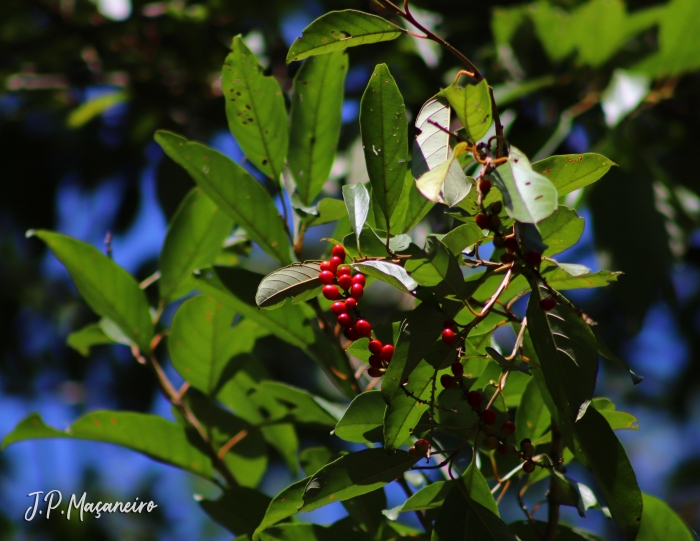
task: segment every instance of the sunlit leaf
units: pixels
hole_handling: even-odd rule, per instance
[[[560,197],[597,181],[615,164],[607,158],[599,154],[590,153],[583,154],[559,155],[550,157],[532,164],[532,169],[548,178],[556,188]]]
[[[460,120],[465,130],[467,138],[470,142],[475,143],[487,133],[492,121],[492,105],[487,81],[483,79],[477,83],[467,83],[464,87],[458,84],[462,75],[458,75],[454,82],[448,87],[443,90],[437,95],[446,99],[450,104]]]
[[[287,63],[300,60],[310,56],[324,54],[345,49],[349,47],[396,39],[403,33],[403,29],[378,16],[354,10],[331,11],[314,21],[302,31],[302,37],[297,38],[292,45],[287,55]]]
[[[385,403],[379,391],[370,391],[358,395],[350,404],[344,415],[335,427],[334,434],[345,441],[361,443],[383,442],[383,436],[382,430],[384,415]]]
[[[637,541],[663,541],[667,540],[682,541],[692,541],[698,539],[684,522],[671,508],[668,504],[654,497],[647,494],[642,494],[643,500],[643,513]]]
[[[350,223],[355,233],[357,249],[361,253],[360,236],[369,213],[370,203],[370,198],[369,193],[363,183],[355,183],[357,184],[343,186],[342,190],[346,208]]]
[[[233,40],[230,52],[226,58],[222,70],[221,89],[225,99],[226,114],[231,132],[248,159],[259,169],[279,183],[288,149],[288,119],[283,94],[278,82],[274,77],[265,75],[254,54],[250,51],[241,37],[236,35]]]
[[[353,267],[368,275],[388,283],[401,290],[409,292],[414,290],[418,287],[418,283],[410,276],[404,268],[397,264],[386,261],[374,260],[370,260],[352,264]]]
[[[160,130],[155,137],[167,155],[186,170],[217,206],[240,226],[244,228],[251,239],[259,244],[261,248],[274,258],[284,264],[292,264],[288,240],[284,229],[283,222],[270,196],[262,185],[251,176],[247,171],[219,152],[196,142],[191,142],[175,134]]]
[[[458,160],[459,156],[467,152],[466,143],[458,143],[453,152],[450,150],[447,160],[428,171],[416,180],[416,186],[426,199],[434,203],[443,203],[450,207],[455,206],[467,196],[473,184],[464,173]]]
[[[92,310],[98,314],[113,321],[130,340],[137,345],[142,354],[149,354],[151,349],[150,343],[154,332],[154,328],[146,296],[136,281],[129,273],[91,245],[65,235],[44,230],[29,231],[27,235],[36,236],[43,240],[56,257],[64,264],[82,297]]]
[[[329,175],[335,157],[340,131],[345,78],[348,68],[348,57],[344,52],[339,51],[309,58],[297,73],[294,80],[293,94],[289,125],[290,129],[288,162],[296,184],[302,203],[309,205],[320,192]]]

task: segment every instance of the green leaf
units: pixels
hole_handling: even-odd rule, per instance
[[[306,474],[310,475],[318,471],[327,464],[338,457],[337,453],[323,446],[318,446],[316,447],[308,447],[301,452],[300,455],[299,460],[303,470]]]
[[[130,340],[137,345],[142,354],[147,355],[151,352],[150,343],[154,332],[154,328],[147,300],[145,294],[136,281],[129,273],[91,245],[65,235],[44,230],[31,231],[27,232],[27,236],[36,236],[43,240],[56,257],[64,264],[82,297],[94,312],[113,321]]]
[[[460,203],[469,193],[472,183],[465,174],[458,160],[461,155],[467,152],[466,143],[457,143],[454,151],[450,150],[447,160],[428,171],[416,180],[416,187],[426,199],[434,203],[441,203],[453,207]]]
[[[437,481],[428,485],[416,492],[411,496],[399,507],[392,509],[383,511],[384,515],[391,520],[397,520],[399,513],[413,511],[417,511],[438,508],[442,506],[445,499],[454,485],[455,481]]]
[[[533,170],[528,158],[518,149],[511,146],[508,162],[499,166],[492,174],[496,187],[501,191],[507,214],[513,219],[523,223],[536,223],[548,217],[558,208],[558,195],[557,190],[547,178]]]
[[[236,536],[246,535],[252,535],[258,525],[262,520],[271,501],[269,497],[254,489],[245,487],[228,487],[217,500],[202,499],[199,503],[200,507],[216,522],[227,529]]]
[[[350,223],[355,234],[358,253],[361,253],[360,240],[360,236],[369,213],[370,203],[370,198],[369,193],[363,183],[355,183],[357,184],[343,186],[342,191]]]
[[[559,263],[557,261],[557,266],[553,266],[545,269],[542,273],[548,284],[554,289],[560,291],[574,289],[593,288],[606,286],[615,281],[623,273],[603,270],[593,273],[584,273],[577,276],[572,276],[571,271],[577,267],[583,267]]]
[[[551,257],[575,245],[579,240],[583,233],[585,225],[585,221],[573,210],[566,207],[560,207],[551,215],[537,224],[537,229],[540,233],[542,242],[547,246],[542,255]],[[535,227],[530,224],[523,224],[524,227]]]
[[[572,420],[578,421],[584,414],[593,396],[598,369],[598,360],[596,340],[590,328],[578,313],[568,306],[564,300],[560,299],[552,310],[544,311],[539,306],[541,299],[551,295],[543,283],[537,282],[528,303],[527,312],[528,328],[549,390],[557,406]]]
[[[361,100],[360,115],[360,125],[366,165],[372,189],[372,197],[376,209],[380,209],[386,221],[386,229],[389,229],[390,219],[399,202],[400,196],[403,190],[408,158],[407,131],[404,100],[386,64],[378,64],[375,69]]]
[[[643,500],[643,511],[641,524],[637,538],[637,541],[663,541],[667,540],[680,541],[692,541],[698,539],[679,516],[672,510],[668,504],[654,497],[647,494],[642,494]]]
[[[361,531],[365,531],[370,534],[372,539],[376,539],[377,532],[384,531],[385,520],[382,512],[387,505],[387,500],[385,492],[382,488],[353,498],[348,499],[342,502],[343,506],[348,512],[355,524],[360,526]],[[357,526],[352,533],[352,537],[350,541],[354,541],[357,530]],[[336,541],[334,538],[328,541]]]
[[[606,398],[596,398],[591,401],[591,406],[598,410],[608,423],[613,430],[629,429],[634,430],[638,430],[637,419],[635,416],[627,412],[615,410],[615,404]]]
[[[196,269],[212,264],[216,258],[233,227],[233,221],[216,206],[203,192],[201,188],[193,188],[182,201],[170,223],[160,256],[159,267],[161,275],[159,282],[159,291],[161,299],[166,301],[184,296],[193,289],[192,272]]]
[[[415,290],[419,285],[408,273],[402,266],[388,261],[372,260],[368,260],[362,262],[354,263],[350,266],[368,275],[383,281],[403,291],[410,292]]]
[[[598,348],[598,353],[605,358],[611,361],[619,367],[629,373],[634,385],[636,385],[642,382],[644,378],[638,375],[631,370],[625,361],[620,358],[612,352],[608,345],[604,342],[600,336],[596,335],[597,346]]]
[[[407,172],[407,181],[404,187],[404,192],[402,192],[402,197],[407,196],[407,208],[401,231],[407,233],[417,226],[434,206],[434,204],[422,196],[416,187],[414,179],[410,172]],[[394,216],[400,211],[397,207]]]
[[[546,531],[548,523],[541,521],[535,521],[536,528],[528,521],[510,523],[509,528],[518,536],[521,541],[541,541],[540,533]],[[577,528],[573,528],[560,522],[558,526],[557,541],[604,541],[603,539],[591,533]]]
[[[117,92],[112,92],[87,100],[69,113],[66,119],[66,125],[70,128],[75,129],[80,128],[90,122],[90,121],[106,112],[116,105],[126,102],[129,98],[129,93],[122,91]]]
[[[533,442],[538,440],[547,430],[551,423],[551,416],[542,396],[535,378],[532,378],[526,385],[520,404],[516,411],[515,424],[516,428],[515,437],[516,442],[519,442],[528,437]]]
[[[500,518],[497,514],[498,510],[486,482],[481,473],[472,463],[459,480],[455,482],[438,513],[431,540],[435,541],[517,541],[516,536]]]
[[[484,239],[483,231],[474,223],[466,223],[458,226],[441,238],[440,241],[455,255],[461,254],[467,247],[471,246]]]
[[[322,526],[317,524],[303,523],[285,523],[274,526],[260,532],[260,541],[370,541],[372,539],[364,530],[358,528],[352,517],[346,517],[329,526]]]
[[[319,280],[320,264],[315,262],[306,262],[302,263],[295,263],[291,265],[274,271],[263,278],[258,286],[255,300],[258,307],[263,308],[277,308],[285,303],[286,299],[299,296],[308,297],[315,297],[319,292],[322,285]]]
[[[250,51],[241,37],[236,35],[233,40],[230,53],[226,57],[222,71],[222,78],[221,82],[229,128],[248,160],[269,177],[279,182],[287,155],[288,145],[288,120],[283,94],[278,82],[273,76],[265,76],[254,54]]]
[[[309,205],[321,191],[330,173],[335,156],[340,135],[341,119],[345,77],[348,70],[348,57],[344,52],[340,51],[307,59],[294,78],[292,103],[289,122],[290,130],[288,163],[294,177],[300,199],[305,205]]]
[[[45,424],[39,414],[32,413],[20,422],[11,433],[3,438],[2,449],[13,443],[26,440],[50,438],[64,438],[95,441],[116,444],[142,453],[155,460],[178,467],[208,479],[212,479],[212,466],[209,457],[192,444],[183,426],[166,420],[158,415],[103,410],[89,413],[75,421],[68,430],[63,431],[55,429]]]
[[[357,385],[347,359],[327,339],[318,328],[309,324],[313,312],[303,304],[286,304],[274,311],[259,309],[255,302],[255,291],[262,278],[259,274],[240,268],[216,267],[202,270],[197,280],[199,290],[219,300],[229,307],[281,339],[301,348],[319,365],[339,389],[349,398],[356,396]]]
[[[317,206],[317,215],[309,215],[305,220],[307,227],[311,227],[321,225],[332,222],[337,221],[346,216],[346,208],[343,201],[336,199],[326,198],[321,200]]]
[[[335,435],[345,441],[357,443],[374,443],[383,441],[383,427],[385,404],[380,391],[369,391],[361,394],[354,398],[343,416],[337,424],[334,431]]]
[[[182,377],[205,394],[212,395],[221,385],[224,372],[231,369],[229,361],[238,355],[251,352],[257,338],[260,334],[250,322],[242,322],[234,328],[232,324],[237,313],[211,297],[198,295],[185,301],[178,309],[173,319],[168,344],[168,348],[173,366]]]
[[[339,419],[334,415],[334,407],[321,398],[313,395],[307,391],[283,383],[271,381],[266,381],[260,384],[258,391],[269,400],[274,399],[285,407],[284,419],[293,421],[297,423],[328,427],[335,427]],[[279,420],[277,415],[272,414],[269,420]]]
[[[476,143],[487,133],[492,121],[492,105],[487,81],[483,79],[476,84],[469,83],[464,86],[458,84],[462,74],[461,71],[451,85],[440,92],[438,96],[445,98],[450,104],[460,120],[465,130],[467,139],[472,143]]]
[[[198,287],[201,291],[221,301],[228,307],[255,322],[281,339],[299,347],[305,348],[314,342],[313,330],[306,324],[304,311],[301,305],[286,304],[277,310],[271,311],[260,311],[255,302],[255,293],[262,276],[253,272],[239,268],[216,267],[202,270],[196,278]]]
[[[427,254],[423,257],[415,257],[406,261],[405,268],[413,278],[422,286],[439,286],[439,293],[444,295],[463,300],[468,296],[463,276],[457,259],[453,253],[448,250],[444,244],[434,237],[429,236],[426,241]]]
[[[642,497],[634,471],[622,445],[605,419],[595,408],[588,408],[584,416],[571,425],[588,463],[589,468],[593,472],[614,520],[623,530],[630,541],[635,539],[639,530],[642,513]]]
[[[67,345],[80,353],[84,358],[90,354],[90,350],[93,346],[100,345],[112,344],[117,343],[105,333],[99,323],[92,323],[75,332],[69,334],[66,341]]]
[[[304,504],[302,497],[307,484],[312,477],[307,477],[290,485],[274,497],[268,507],[263,519],[255,531],[252,537],[254,541],[260,540],[260,533],[267,528],[286,518],[294,515],[298,512],[298,508]]]
[[[260,431],[254,430],[252,425],[228,411],[218,406],[211,400],[198,393],[187,393],[186,398],[197,418],[206,429],[209,437],[215,448],[221,450],[233,437],[242,438],[226,452],[223,459],[233,476],[240,485],[254,488],[259,484],[268,466],[267,447]]]
[[[292,45],[287,55],[287,63],[300,60],[310,56],[319,55],[342,50],[351,47],[396,39],[406,31],[378,16],[354,10],[331,11],[314,21],[302,31],[302,37],[297,38]]]
[[[593,153],[585,153],[583,154],[559,155],[550,157],[532,164],[532,169],[548,178],[556,188],[560,197],[597,181],[615,164],[607,158],[601,155]]]
[[[303,511],[311,511],[337,501],[342,501],[371,492],[393,481],[398,476],[409,469],[416,463],[417,459],[400,450],[393,454],[388,454],[385,449],[367,449],[345,455],[326,466],[312,476],[306,486],[303,496],[303,504],[298,510]]]
[[[263,250],[283,264],[292,264],[288,240],[282,220],[270,196],[262,185],[240,166],[224,155],[204,145],[188,140],[170,132],[158,131],[155,138],[169,157],[185,169],[217,206],[240,226],[244,228],[250,239],[258,243]]]

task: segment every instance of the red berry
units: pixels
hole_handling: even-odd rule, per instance
[[[539,306],[542,310],[546,311],[550,311],[554,308],[556,304],[556,300],[552,297],[547,297],[540,300]]]
[[[453,320],[446,320],[444,323],[444,327],[445,329],[449,329],[456,333],[458,329],[457,323]]]
[[[371,340],[368,347],[369,351],[373,354],[379,355],[382,351],[383,345],[379,340]]]
[[[352,285],[352,278],[348,275],[340,275],[337,280],[338,284],[342,289],[347,291]]]
[[[358,332],[356,328],[354,327],[350,327],[348,328],[344,328],[343,333],[346,338],[351,341],[355,341],[359,339],[360,337]]]
[[[352,277],[352,283],[355,284],[359,284],[363,286],[364,287],[366,283],[365,275],[360,273],[356,274]]]
[[[384,370],[380,368],[370,367],[367,371],[368,375],[372,377],[377,378],[382,376],[384,372]]]
[[[343,261],[339,258],[337,256],[333,256],[330,261],[331,269],[334,273],[336,272],[338,268],[342,263]]]
[[[498,454],[502,456],[505,456],[509,454],[509,448],[507,444],[502,443],[498,445],[497,450]]]
[[[340,292],[336,286],[332,285],[325,285],[322,290],[322,293],[325,298],[329,300],[337,300],[341,298]]]
[[[489,229],[490,227],[490,222],[489,217],[483,214],[478,214],[476,217],[476,224],[482,229]]]
[[[393,345],[389,344],[382,346],[382,348],[381,355],[384,360],[388,362],[392,359],[394,352],[395,349]]]
[[[510,421],[506,421],[502,424],[501,429],[501,433],[504,435],[510,435],[514,433],[515,431],[515,424]]]
[[[351,273],[351,269],[348,265],[339,266],[336,272],[337,276],[346,275],[350,275]]]
[[[489,227],[491,230],[496,231],[500,228],[501,224],[501,220],[499,216],[494,214],[489,219],[490,226]]]
[[[331,266],[330,261],[323,261],[320,265],[320,271],[331,271]]]
[[[529,474],[533,472],[536,468],[536,467],[535,463],[529,460],[523,464],[523,470],[524,472]]]
[[[492,184],[490,180],[488,179],[482,179],[479,184],[479,189],[482,195],[482,197],[486,197],[486,196],[492,188]]]
[[[384,367],[384,362],[380,355],[375,354],[370,356],[369,360],[369,364],[373,367],[380,368]]]
[[[455,340],[456,336],[455,332],[450,329],[444,329],[441,336],[442,340],[447,344],[452,344]]]
[[[424,439],[419,439],[414,445],[415,451],[421,455],[419,456],[425,456],[430,449],[431,445],[428,441]]]
[[[347,313],[347,307],[344,302],[334,302],[331,306],[331,311],[334,315],[338,316],[341,314]]]
[[[319,279],[322,284],[329,285],[334,283],[335,281],[335,276],[333,272],[329,271],[321,271],[319,275]]]
[[[348,310],[353,309],[357,307],[357,300],[353,298],[348,298],[345,300],[345,304],[348,309]]]
[[[355,326],[358,332],[361,337],[370,337],[371,333],[371,326],[369,322],[363,319],[359,319],[356,323]]]
[[[341,264],[345,260],[346,254],[344,247],[340,245],[337,245],[333,247],[332,252],[332,256],[337,257],[341,260]]]
[[[338,323],[341,327],[352,327],[354,324],[354,319],[349,314],[345,313],[344,314],[340,314],[337,319]]]
[[[441,385],[446,389],[450,389],[456,386],[456,383],[452,375],[447,374],[443,374],[440,379]]]
[[[501,263],[505,264],[509,264],[515,261],[515,257],[513,254],[509,253],[505,253],[500,256],[500,259]]]
[[[492,410],[485,410],[482,414],[482,420],[487,424],[492,425],[495,423],[496,419],[496,412]]]
[[[478,391],[470,391],[467,395],[467,401],[470,406],[475,409],[479,408],[483,400],[483,395]]]
[[[358,300],[363,296],[363,292],[364,288],[361,284],[356,283],[352,285],[350,292],[351,297],[357,300]]]
[[[453,362],[451,366],[452,373],[457,377],[461,377],[463,375],[464,371],[463,365],[459,362]]]
[[[506,239],[505,238],[504,245],[505,247],[508,251],[513,252],[517,251],[518,247],[518,242],[516,238],[515,237],[511,237]]]
[[[526,258],[528,262],[534,266],[539,267],[541,263],[542,259],[542,255],[539,253],[534,251],[530,251],[526,254]]]

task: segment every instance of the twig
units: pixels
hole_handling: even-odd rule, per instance
[[[556,541],[559,521],[560,495],[559,488],[555,480],[554,474],[550,478],[549,492],[547,496],[548,508],[548,519],[545,537],[545,541]],[[562,436],[557,424],[552,420],[551,427],[552,439],[550,447],[550,459],[556,469],[561,460],[563,452],[564,444]]]
[[[428,405],[430,406],[431,402],[419,398],[412,392],[405,388],[405,385],[400,385],[405,394],[417,402],[421,404]],[[451,413],[458,413],[457,410],[448,408],[435,404],[434,405],[435,408]],[[433,385],[433,396],[431,399],[434,403],[434,383]],[[433,384],[435,380],[433,377]]]

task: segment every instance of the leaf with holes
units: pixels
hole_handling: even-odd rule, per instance
[[[217,207],[214,202],[197,186],[188,193],[179,206],[170,223],[160,256],[159,267],[161,275],[158,285],[161,299],[165,301],[180,298],[194,289],[192,275],[193,270],[213,264],[233,226],[233,220]]]
[[[405,30],[393,24],[378,16],[354,10],[343,10],[333,11],[322,16],[314,21],[302,31],[302,36],[296,39],[292,45],[287,55],[287,63],[300,60],[310,56],[319,55],[342,50],[350,47],[397,39]]]
[[[404,268],[397,264],[386,261],[374,260],[362,261],[364,262],[353,263],[352,267],[370,276],[374,277],[391,285],[403,291],[409,292],[413,291],[418,287],[418,283],[410,276]]]
[[[386,64],[378,64],[370,79],[361,101],[360,114],[360,124],[365,160],[372,190],[372,199],[376,209],[381,211],[388,230],[391,217],[399,202],[404,185],[408,157],[407,128],[404,100]]]
[[[532,164],[533,170],[547,177],[557,189],[559,197],[591,184],[598,180],[607,173],[610,168],[616,164],[604,156],[593,153],[570,155],[559,155],[550,157]]]
[[[3,440],[1,448],[5,449],[10,444],[22,441],[49,438],[64,438],[111,443],[137,451],[155,460],[175,466],[208,479],[212,479],[212,468],[210,457],[190,442],[185,427],[156,415],[127,412],[103,410],[89,413],[75,421],[68,430],[64,431],[55,429],[45,424],[39,414],[33,413],[26,417]]]
[[[44,230],[28,231],[27,236],[36,236],[44,241],[56,257],[64,264],[82,297],[94,312],[113,321],[130,341],[138,346],[139,350],[146,355],[152,350],[150,345],[154,330],[148,303],[144,292],[133,277],[124,269],[91,245],[65,235]]]
[[[236,35],[233,40],[230,52],[226,58],[222,70],[221,89],[225,99],[225,105],[229,128],[245,155],[259,169],[278,183],[280,179],[288,149],[288,119],[283,94],[278,82],[273,76],[265,76],[254,54],[250,51],[241,37]]]
[[[190,175],[219,208],[245,230],[250,239],[258,243],[262,249],[274,258],[284,264],[292,264],[288,241],[283,222],[270,196],[263,186],[241,167],[224,155],[204,145],[190,141],[173,133],[165,131],[157,131],[155,138],[167,155],[186,170]]]
[[[279,307],[285,303],[286,299],[301,296],[310,298],[317,295],[322,285],[319,281],[320,264],[315,262],[305,262],[303,263],[295,263],[289,266],[276,270],[264,277],[258,286],[255,300],[258,307],[271,309]]]
[[[335,156],[340,134],[345,75],[348,69],[348,56],[341,51],[310,58],[305,62],[294,78],[292,103],[289,124],[290,128],[288,162],[295,181],[301,202],[306,205],[310,204],[320,192],[329,175]]]
[[[511,146],[508,162],[499,166],[491,175],[497,188],[501,191],[507,214],[515,220],[525,223],[536,223],[550,216],[558,207],[558,196],[557,189],[547,178],[533,170],[529,160],[520,150]]]
[[[487,133],[492,121],[492,105],[487,81],[483,79],[476,84],[469,83],[464,86],[459,86],[460,73],[450,86],[442,90],[438,95],[447,100],[462,123],[469,141],[475,143]]]
[[[549,390],[557,406],[572,420],[578,421],[584,415],[593,396],[598,370],[598,360],[596,339],[590,328],[583,318],[562,299],[558,299],[554,307],[546,312],[539,306],[543,298],[551,298],[545,283],[532,281],[533,291],[529,300],[527,310],[528,327]]]

